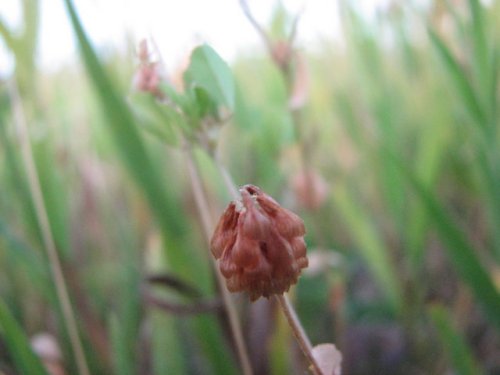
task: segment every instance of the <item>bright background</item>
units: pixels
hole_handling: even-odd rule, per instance
[[[215,47],[224,58],[231,59],[240,51],[248,52],[248,46],[260,46],[260,42],[255,32],[245,18],[239,6],[239,0],[214,0],[210,1],[194,0],[173,1],[137,0],[76,0],[75,4],[93,41],[103,50],[123,48],[126,35],[136,41],[146,37],[154,37],[168,68],[174,67],[185,58],[193,46],[202,41],[208,42]],[[55,70],[62,64],[75,60],[77,56],[73,33],[68,22],[62,0],[42,0],[41,5],[41,23],[39,49],[39,62],[44,69]],[[292,12],[304,7],[304,13],[300,25],[299,40],[302,46],[314,47],[320,39],[340,38],[341,33],[339,23],[337,2],[329,0],[289,0],[284,2]],[[4,18],[9,25],[16,25],[21,17],[19,2],[11,0],[2,0],[0,7],[0,17]],[[250,2],[254,15],[265,25],[272,12],[272,2],[265,0],[255,0]],[[373,16],[376,9],[386,7],[389,0],[360,0],[357,5],[366,15]],[[12,63],[0,39],[0,74],[10,71]]]

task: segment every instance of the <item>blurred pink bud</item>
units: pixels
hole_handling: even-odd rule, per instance
[[[220,260],[219,266],[222,274],[226,279],[228,289],[232,292],[247,291],[252,302],[262,296],[267,298],[274,294],[281,294],[287,291],[291,285],[296,283],[302,269],[308,266],[308,260],[306,256],[306,245],[304,241],[305,229],[302,219],[290,211],[282,207],[272,198],[253,185],[245,185],[240,189],[242,200],[231,202],[220,219],[211,241],[211,250],[215,258]]]
[[[291,94],[288,105],[291,110],[297,110],[302,108],[306,103],[308,99],[309,95],[309,76],[304,56],[297,53],[295,61],[294,73],[293,86]]]
[[[143,92],[148,92],[160,99],[163,95],[159,87],[162,80],[159,63],[151,61],[150,53],[147,42],[146,40],[141,40],[138,51],[138,55],[140,62],[139,66],[133,80],[133,87],[137,90]]]
[[[288,41],[277,41],[272,45],[271,50],[271,55],[274,61],[280,68],[284,68],[288,66],[291,60],[292,56],[292,47]]]
[[[157,63],[148,63],[140,66],[134,78],[134,88],[139,91],[148,92],[159,98],[162,94],[159,88],[159,84],[161,83],[161,77]]]
[[[48,374],[53,375],[65,375],[66,373],[63,366],[63,359],[60,347],[54,336],[49,333],[43,332],[33,336],[30,341],[32,350],[41,360]]]
[[[328,194],[328,185],[322,176],[313,170],[306,170],[302,169],[292,177],[291,182],[292,187],[297,200],[298,204],[307,209],[312,210],[318,209],[323,205],[327,198]]]

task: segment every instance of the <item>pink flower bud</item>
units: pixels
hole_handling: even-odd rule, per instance
[[[151,61],[150,51],[149,51],[147,42],[143,39],[139,45],[138,54],[140,64],[133,79],[133,85],[136,90],[150,93],[160,99],[163,95],[159,87],[162,79],[159,63]]]
[[[161,77],[157,63],[149,63],[145,64],[141,64],[134,78],[134,87],[139,91],[152,93],[155,96],[161,96],[161,92],[159,88],[159,84],[161,83]]]
[[[219,260],[220,271],[226,279],[228,289],[232,292],[247,291],[252,302],[262,296],[267,298],[274,294],[281,294],[288,290],[291,285],[296,283],[302,269],[308,266],[306,254],[306,245],[304,241],[305,229],[303,221],[297,215],[282,207],[272,198],[253,185],[245,185],[240,189],[242,201],[231,202],[221,217],[211,240],[211,250],[215,258]]]
[[[328,185],[322,176],[314,170],[310,169],[308,170],[301,170],[291,178],[291,184],[298,203],[304,208],[310,210],[317,210],[323,205],[328,197],[328,192],[329,190]]]
[[[272,58],[277,65],[281,68],[287,67],[290,63],[292,58],[293,50],[289,42],[287,41],[277,41],[272,45],[271,50],[271,54]]]

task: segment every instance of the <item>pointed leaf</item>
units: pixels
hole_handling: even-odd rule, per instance
[[[231,110],[234,110],[235,92],[235,86],[232,73],[226,62],[209,46],[205,44],[196,48],[192,54],[190,64],[184,75],[184,80],[187,88],[191,89],[197,86],[201,87],[207,91],[207,92],[219,106],[224,106]]]

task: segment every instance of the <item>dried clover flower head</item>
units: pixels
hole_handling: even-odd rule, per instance
[[[268,297],[274,294],[281,294],[288,290],[291,285],[296,283],[302,269],[308,266],[308,260],[306,256],[306,245],[304,241],[305,229],[303,221],[297,215],[282,207],[272,198],[253,185],[245,185],[240,189],[241,201],[235,201],[231,202],[221,217],[211,240],[211,250],[216,259],[218,259],[221,272],[226,279],[228,289],[232,292],[247,291],[252,302],[262,296]]]

